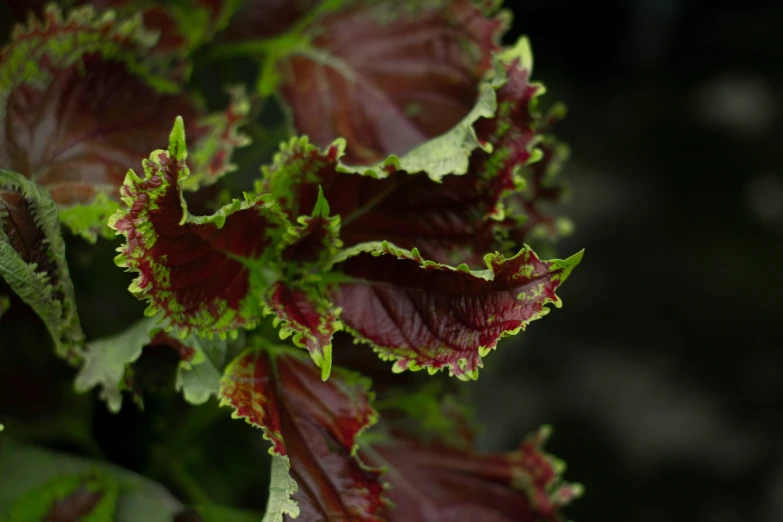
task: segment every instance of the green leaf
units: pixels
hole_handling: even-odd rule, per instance
[[[177,28],[188,45],[182,52],[189,53],[208,42],[219,32],[225,28],[234,14],[242,4],[244,0],[214,0],[206,2],[196,2],[188,1],[182,2],[172,1],[158,2],[169,10],[176,22]],[[124,0],[132,9],[137,0]]]
[[[175,338],[165,334],[165,323],[161,324],[160,318],[155,317],[141,320],[126,330],[115,336],[90,342],[85,351],[82,365],[75,381],[75,389],[81,393],[88,391],[96,386],[100,386],[100,398],[106,401],[109,410],[116,413],[122,408],[122,391],[127,389],[128,367],[142,356],[144,347],[152,344],[169,346],[179,352],[180,362],[177,370],[176,389],[182,392],[186,400],[193,404],[202,404],[219,391],[221,374],[218,368],[222,368],[226,347],[225,341],[218,339],[208,340],[189,335],[181,339]]]
[[[112,237],[114,232],[108,225],[108,219],[119,209],[119,204],[116,200],[112,199],[104,192],[99,192],[91,202],[77,204],[67,207],[62,207],[59,211],[60,220],[72,233],[80,235],[90,243],[94,243],[98,237]]]
[[[218,396],[227,347],[227,341],[218,338],[212,339],[203,339],[192,334],[184,341],[179,341],[195,350],[193,358],[189,361],[182,359],[177,371],[176,389],[182,393],[186,401],[197,406],[206,402],[213,396]]]
[[[123,332],[115,336],[90,342],[85,351],[81,368],[75,379],[75,388],[77,392],[82,393],[86,392],[97,386],[101,387],[100,398],[107,402],[108,409],[116,414],[121,408],[123,383],[127,366],[138,359],[141,355],[144,346],[149,343],[155,331],[160,329],[157,325],[157,318],[148,318],[135,324]]]
[[[114,519],[120,487],[111,475],[97,473],[84,475],[62,475],[55,477],[44,484],[22,495],[11,508],[9,522],[25,522],[37,520],[79,520],[85,522],[110,522]]]
[[[290,465],[289,458],[286,456],[272,455],[269,498],[265,514],[261,522],[283,522],[285,514],[297,519],[300,513],[298,505],[291,497],[297,492],[298,488],[296,481],[290,475]]]
[[[60,482],[64,476],[98,477],[99,481],[114,482],[118,487],[114,517],[98,519],[114,522],[171,522],[176,514],[182,509],[182,504],[160,485],[130,471],[102,462],[49,451],[25,445],[4,437],[0,441],[0,475],[3,485],[0,489],[0,520],[7,521],[14,504],[26,495],[50,483]],[[26,518],[24,522],[37,520],[42,518]],[[87,518],[81,520],[97,522],[95,519]]]
[[[0,170],[0,275],[17,295],[37,313],[52,336],[57,354],[73,362],[78,359],[84,338],[78,318],[74,296],[74,291],[65,256],[65,247],[55,204],[48,192],[17,173]]]

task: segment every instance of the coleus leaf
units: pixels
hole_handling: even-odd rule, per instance
[[[284,280],[297,282],[292,285],[283,281],[274,282],[267,294],[265,313],[274,315],[273,325],[279,328],[279,334],[282,339],[292,336],[294,344],[308,349],[314,361],[322,369],[322,377],[325,381],[330,375],[332,355],[332,335],[343,327],[338,319],[340,310],[335,308],[325,294],[324,287],[317,273],[322,270],[327,270],[342,244],[339,238],[340,219],[336,216],[330,216],[330,207],[320,190],[311,216],[299,216],[297,226],[289,227],[280,244],[281,258],[285,269]]]
[[[282,147],[273,164],[264,169],[264,177],[256,186],[257,193],[269,192],[275,197],[291,218],[314,211],[321,190],[334,214],[340,217],[340,241],[348,247],[364,242],[387,239],[405,247],[417,247],[429,257],[448,263],[455,253],[468,249],[485,252],[492,244],[491,238],[480,243],[476,242],[477,230],[484,226],[486,214],[499,196],[500,190],[491,193],[484,189],[485,183],[470,173],[463,176],[445,176],[440,185],[431,180],[427,172],[409,173],[390,164],[379,170],[367,170],[361,174],[350,172],[340,161],[344,145],[340,139],[322,151],[305,137],[293,139]]]
[[[565,190],[564,185],[553,183],[553,178],[559,173],[570,154],[568,147],[551,135],[544,135],[536,148],[541,154],[540,159],[525,166],[520,170],[519,175],[525,182],[524,189],[508,196],[504,202],[506,217],[498,227],[507,231],[508,239],[512,242],[518,243],[529,239],[532,235],[537,234],[554,239],[559,235],[567,233],[571,227],[567,220],[553,216],[551,207],[563,201]]]
[[[156,343],[163,343],[176,349],[180,355],[180,362],[178,366],[175,386],[176,390],[181,391],[185,400],[192,404],[197,405],[205,403],[219,392],[219,385],[226,354],[226,340],[212,339],[207,340],[191,335],[185,340],[175,338],[167,334],[160,333],[151,342]]]
[[[340,318],[345,326],[357,339],[371,344],[383,359],[395,360],[394,371],[427,369],[432,373],[445,368],[462,379],[476,379],[482,358],[494,348],[501,337],[514,334],[525,328],[528,323],[548,313],[547,303],[561,307],[561,299],[554,293],[582,258],[581,252],[565,260],[542,261],[527,246],[509,259],[498,253],[485,255],[486,270],[472,271],[464,264],[456,268],[423,259],[417,250],[407,251],[385,242],[363,244],[347,250],[336,259],[335,270],[347,276],[348,280],[335,285],[333,301],[342,311]]]
[[[339,216],[331,215],[330,205],[325,197],[321,186],[319,186],[311,214],[297,217],[297,225],[289,228],[283,238],[279,247],[281,251],[281,259],[286,262],[297,262],[296,269],[300,271],[303,267],[307,270],[314,271],[325,268],[343,245],[340,235],[341,231],[341,221]],[[291,151],[296,150],[299,146],[308,149],[307,139],[296,139],[291,140]],[[279,200],[285,210],[287,201],[284,197]],[[291,174],[302,176],[307,176],[305,171]],[[318,151],[313,150],[312,158],[317,157]]]
[[[200,181],[210,182],[230,168],[230,153],[233,146],[247,143],[236,131],[249,107],[238,90],[226,114],[206,118],[197,103],[176,84],[152,74],[141,58],[148,53],[155,37],[142,29],[138,17],[117,20],[111,12],[98,14],[90,7],[75,9],[64,19],[57,6],[48,6],[43,23],[32,18],[28,26],[17,26],[9,45],[0,54],[0,117],[5,123],[0,129],[0,165],[13,169],[47,188],[64,213],[63,221],[78,233],[93,241],[97,232],[105,232],[106,218],[117,208],[118,190],[128,169],[137,166],[150,151],[164,145],[173,119],[179,115],[186,116],[193,145]]]
[[[100,397],[107,402],[109,410],[116,413],[120,410],[122,403],[122,390],[133,390],[133,383],[129,381],[128,368],[141,357],[144,349],[161,346],[166,346],[176,351],[179,359],[176,381],[176,389],[181,390],[186,400],[192,404],[202,404],[218,392],[221,374],[219,370],[222,366],[227,344],[222,340],[204,340],[191,334],[181,339],[167,334],[157,318],[147,318],[135,324],[126,330],[114,336],[89,342],[85,351],[81,368],[75,380],[75,389],[81,393],[88,391],[96,386],[101,386]]]
[[[78,360],[84,338],[77,313],[73,287],[65,256],[65,244],[62,237],[56,207],[48,192],[17,173],[0,170],[0,275],[15,293],[39,315],[51,335],[54,342],[56,353],[72,362]]]
[[[476,153],[472,159],[472,169],[484,179],[496,179],[495,186],[503,188],[497,195],[493,218],[497,221],[488,229],[511,245],[517,245],[529,239],[531,232],[542,230],[551,237],[555,237],[560,229],[567,231],[567,222],[549,217],[546,207],[562,200],[563,188],[551,185],[551,180],[562,167],[569,154],[568,147],[549,134],[551,127],[565,116],[565,106],[556,103],[545,115],[538,111],[539,96],[545,92],[543,85],[530,82],[533,62],[528,40],[522,37],[515,46],[499,54],[507,80],[497,91],[498,114],[495,118],[480,120],[476,125],[478,136],[493,145],[493,151],[484,158]]]
[[[250,110],[250,102],[243,86],[233,86],[226,89],[229,96],[229,104],[224,112],[209,115],[202,119],[199,125],[209,130],[203,135],[196,129],[196,136],[201,136],[194,141],[192,153],[188,164],[194,174],[187,180],[185,188],[189,190],[195,190],[200,187],[214,183],[225,174],[236,170],[236,166],[231,162],[234,149],[247,146],[251,143],[249,137],[239,132],[239,127],[245,124]]]
[[[482,454],[469,450],[452,448],[439,444],[425,445],[413,439],[401,438],[380,441],[360,453],[370,462],[386,468],[386,477],[392,487],[389,494],[394,506],[382,514],[388,522],[467,522],[477,520],[492,522],[562,522],[558,509],[582,493],[581,485],[562,482],[561,477],[565,465],[542,451],[542,446],[549,433],[549,429],[543,429],[523,442],[517,450],[509,453]]]
[[[190,173],[186,163],[187,154],[183,120],[178,118],[171,134],[168,151],[155,151],[144,163],[144,177],[139,177],[131,169],[122,190],[123,207],[110,220],[109,225],[126,238],[126,244],[120,248],[116,263],[140,274],[130,287],[131,292],[149,301],[148,315],[160,314],[173,327],[182,332],[194,331],[206,335],[234,333],[239,327],[252,327],[259,320],[258,292],[250,290],[251,284],[259,280],[249,276],[248,261],[258,261],[259,266],[269,265],[275,256],[275,240],[287,227],[287,220],[268,197],[253,197],[246,195],[244,200],[235,200],[210,216],[198,217],[189,215],[181,190]]]
[[[78,477],[87,492],[78,488],[68,489],[63,493],[73,492],[78,493],[62,506],[89,506],[89,500],[98,500],[93,512],[81,518],[77,516],[46,519],[40,516],[23,518],[25,522],[34,520],[95,522],[100,521],[172,521],[176,512],[182,511],[182,504],[159,484],[137,474],[102,461],[86,459],[69,454],[57,453],[21,444],[13,439],[4,436],[0,445],[0,474],[3,478],[3,486],[0,490],[0,517],[5,521],[9,521],[10,512],[16,503],[28,498],[39,509],[50,507],[45,500],[46,493],[55,484],[66,485]],[[103,505],[110,504],[113,496],[113,516],[99,516]],[[115,486],[119,486],[118,495],[114,496]],[[100,499],[94,493],[102,492]],[[37,497],[39,502],[32,501]]]
[[[385,428],[394,435],[414,439],[423,444],[435,443],[457,449],[472,449],[477,429],[472,407],[464,396],[459,397],[453,394],[445,393],[441,382],[429,380],[427,384],[415,390],[396,388],[388,396],[376,401],[375,405],[383,419]]]
[[[64,475],[56,477],[43,485],[22,495],[11,508],[8,522],[25,522],[34,520],[61,521],[83,520],[96,522],[114,520],[119,492],[119,484],[109,474],[92,474],[90,475]]]
[[[299,133],[308,135],[318,145],[324,147],[340,136],[348,140],[346,162],[352,164],[371,164],[390,155],[401,155],[456,126],[475,104],[479,84],[483,75],[491,67],[491,53],[499,48],[499,39],[506,26],[505,16],[489,17],[469,0],[447,0],[421,5],[387,0],[366,2],[345,2],[343,7],[316,20],[306,31],[307,45],[299,45],[277,63],[280,91],[290,106],[294,125]]]
[[[226,38],[231,41],[263,40],[277,36],[289,30],[309,12],[323,0],[246,0],[234,16],[225,32]]]
[[[293,335],[293,343],[308,349],[327,379],[331,365],[331,335],[342,327],[337,319],[339,313],[325,297],[312,270],[328,265],[340,244],[337,237],[340,220],[329,215],[329,205],[321,197],[311,216],[301,216],[293,226],[270,196],[246,196],[244,201],[236,200],[210,216],[196,217],[189,214],[181,193],[189,175],[182,119],[178,119],[172,132],[168,151],[156,151],[144,165],[144,179],[129,172],[123,192],[124,208],[111,218],[110,225],[127,239],[117,258],[118,265],[140,274],[129,290],[150,302],[147,315],[160,315],[173,328],[184,333],[191,331],[201,335],[235,334],[239,328],[253,328],[264,314],[275,314],[275,327],[282,322],[280,334],[283,338]]]
[[[291,498],[298,490],[298,486],[295,480],[290,476],[290,462],[287,456],[273,455],[270,477],[270,492],[265,514],[262,522],[280,522],[287,515],[293,518],[298,518],[300,511],[298,504]]]
[[[265,437],[273,444],[270,453],[290,463],[290,475],[299,486],[291,498],[296,501],[302,520],[357,520],[380,521],[379,513],[386,503],[382,496],[383,488],[379,471],[365,467],[356,456],[356,437],[366,428],[375,423],[377,415],[371,405],[372,395],[367,381],[355,374],[335,367],[329,380],[322,382],[320,373],[301,352],[272,346],[247,350],[232,362],[226,370],[221,386],[221,404],[230,406],[235,410],[233,416],[262,429]],[[292,490],[292,484],[279,477],[272,484],[282,490],[274,492],[275,503],[270,506],[269,520],[280,520],[278,514],[284,512],[295,517],[294,505],[284,500],[281,495]],[[286,464],[277,459],[276,472],[281,474]]]
[[[141,13],[146,27],[160,36],[151,52],[161,55],[179,55],[186,56],[194,50],[212,39],[214,35],[226,26],[241,2],[237,0],[190,0],[170,2],[155,0],[78,0],[77,4],[90,4],[99,9],[113,9],[121,15]]]
[[[266,313],[274,315],[274,326],[279,328],[279,336],[284,339],[292,335],[294,344],[308,349],[314,362],[321,368],[323,381],[329,378],[332,362],[332,335],[337,331],[342,329],[342,323],[338,321],[339,312],[325,296],[320,295],[317,288],[291,288],[286,283],[279,281],[272,285],[268,294]]]
[[[538,114],[535,107],[538,96],[544,92],[543,87],[529,82],[530,53],[527,40],[522,39],[519,45],[495,61],[494,75],[483,84],[493,105],[496,95],[501,106],[465,124],[484,147],[451,148],[452,152],[466,151],[464,169],[436,171],[446,175],[434,175],[432,170],[414,170],[426,163],[410,157],[420,152],[442,148],[436,144],[457,130],[430,141],[397,161],[392,157],[381,165],[359,170],[342,164],[344,145],[341,139],[322,150],[303,139],[295,139],[282,147],[272,166],[264,169],[264,177],[257,185],[256,191],[272,193],[291,216],[309,213],[314,207],[319,189],[323,191],[333,210],[341,219],[341,240],[348,246],[370,241],[388,240],[403,248],[417,248],[426,257],[442,263],[481,265],[483,253],[496,249],[500,236],[523,226],[524,212],[516,216],[505,213],[504,201],[517,193],[523,182],[519,169],[536,158],[537,135],[534,131]]]

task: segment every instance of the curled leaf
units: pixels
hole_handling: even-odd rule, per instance
[[[311,271],[325,268],[343,245],[340,235],[341,224],[340,217],[330,215],[330,206],[319,185],[317,198],[314,203],[311,214],[297,217],[297,226],[290,227],[284,236],[280,246],[282,261],[296,263],[297,268]],[[308,147],[306,141],[293,139],[291,143],[292,149],[299,146]],[[278,199],[284,206],[289,200],[285,196]],[[312,156],[317,157],[318,151],[312,150]],[[292,175],[307,175],[307,172],[300,172]]]
[[[485,258],[487,270],[471,271],[465,264],[453,267],[426,260],[415,250],[407,251],[386,243],[367,243],[346,251],[335,268],[350,279],[335,285],[333,300],[342,309],[341,320],[356,338],[372,345],[382,358],[396,361],[394,371],[427,369],[432,373],[446,367],[452,375],[465,379],[476,379],[482,358],[494,348],[501,337],[512,335],[525,328],[528,323],[548,313],[547,303],[561,307],[561,299],[554,293],[582,258],[581,252],[565,260],[542,261],[527,246],[510,259],[498,254],[488,254]]]
[[[259,320],[259,299],[250,288],[251,282],[246,261],[275,256],[272,235],[285,226],[286,221],[269,198],[246,196],[244,200],[235,200],[210,216],[198,217],[189,215],[181,190],[189,175],[183,122],[179,118],[171,134],[168,151],[155,151],[144,164],[144,176],[140,177],[130,170],[122,190],[123,208],[110,219],[110,226],[126,238],[126,244],[119,249],[117,264],[140,274],[129,289],[150,303],[147,315],[160,314],[173,327],[185,333],[191,330],[204,335],[234,333],[239,327],[251,327]]]
[[[329,381],[322,381],[320,373],[300,351],[269,347],[262,349],[250,349],[233,361],[226,370],[221,386],[221,404],[232,406],[234,415],[263,430],[264,437],[272,443],[271,454],[287,458],[290,464],[290,475],[299,486],[291,499],[296,502],[303,520],[345,520],[380,521],[379,513],[385,504],[382,494],[383,488],[379,471],[365,467],[356,456],[356,437],[365,428],[375,423],[376,414],[371,405],[372,395],[367,381],[350,372],[335,367]],[[286,491],[294,489],[287,482]]]
[[[32,18],[29,25],[16,28],[9,45],[0,52],[0,117],[5,123],[0,128],[0,165],[13,169],[48,189],[59,208],[65,211],[64,222],[89,240],[95,240],[97,233],[105,232],[106,219],[116,210],[120,187],[129,168],[137,167],[150,151],[164,146],[173,120],[182,115],[188,123],[188,133],[198,160],[194,166],[205,169],[203,179],[209,181],[228,170],[231,148],[247,143],[236,130],[248,108],[239,91],[227,113],[206,118],[199,106],[179,85],[154,74],[144,59],[156,38],[144,30],[138,17],[116,18],[112,12],[96,13],[92,7],[74,8],[65,19],[58,8],[53,5],[48,7],[43,22]]]
[[[482,76],[491,66],[491,53],[499,48],[499,39],[506,26],[504,15],[496,18],[487,15],[469,0],[447,0],[418,4],[385,0],[364,2],[345,2],[341,8],[315,20],[305,31],[310,44],[297,47],[277,64],[281,93],[291,107],[294,125],[298,132],[309,135],[315,144],[324,147],[340,136],[347,140],[346,162],[352,164],[371,164],[391,155],[402,155],[433,137],[443,134],[461,121],[475,104]]]
[[[296,288],[291,288],[282,282],[277,282],[271,287],[267,300],[267,312],[275,315],[274,325],[280,328],[279,333],[281,338],[286,338],[292,335],[294,344],[308,349],[316,365],[320,367],[322,372],[322,379],[326,380],[330,376],[332,356],[332,335],[343,327],[338,320],[339,310],[335,309],[329,300],[319,295],[316,289],[307,290]]]
[[[292,218],[312,212],[320,190],[334,213],[340,217],[340,239],[348,247],[364,242],[387,240],[402,248],[419,250],[425,257],[442,263],[481,266],[484,253],[501,247],[504,241],[524,239],[524,232],[516,233],[530,222],[521,192],[527,178],[525,169],[535,169],[539,152],[535,148],[541,139],[536,130],[540,116],[536,108],[538,96],[544,91],[542,86],[529,82],[529,63],[529,48],[522,39],[519,47],[496,58],[494,75],[483,84],[493,105],[483,117],[465,121],[466,128],[472,132],[474,143],[483,143],[480,147],[441,146],[439,140],[447,140],[457,129],[428,142],[401,158],[389,158],[381,164],[363,168],[349,167],[343,163],[345,143],[339,140],[322,149],[303,139],[295,139],[282,146],[272,166],[264,169],[264,176],[257,186],[258,192],[271,192]],[[465,165],[440,161],[440,153],[463,160]],[[518,241],[511,246],[515,252],[523,241]]]
[[[504,202],[506,209],[505,218],[498,226],[511,242],[518,243],[539,235],[555,240],[559,235],[568,233],[569,224],[553,215],[553,207],[564,199],[565,187],[552,180],[562,168],[569,155],[569,148],[551,135],[545,135],[539,143],[537,148],[541,155],[541,159],[521,168],[519,175],[525,182],[524,189],[508,196]]]
[[[425,445],[412,439],[398,438],[379,442],[362,454],[375,465],[387,467],[386,477],[392,487],[389,494],[394,506],[383,513],[387,522],[470,522],[476,520],[498,522],[562,522],[559,510],[583,492],[580,485],[566,483],[560,480],[564,465],[541,449],[549,430],[543,429],[524,441],[516,451],[505,453],[485,454],[433,444]]]
[[[0,170],[0,275],[15,293],[39,315],[52,337],[57,354],[73,362],[78,360],[84,338],[77,313],[73,287],[65,255],[65,246],[61,233],[56,207],[48,192],[17,173]]]

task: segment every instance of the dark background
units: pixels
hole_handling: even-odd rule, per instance
[[[566,511],[576,521],[648,521],[773,522],[783,520],[783,348],[780,262],[783,257],[783,172],[780,159],[783,133],[783,3],[738,3],[734,5],[668,0],[631,0],[624,2],[515,2],[514,34],[529,34],[535,57],[534,78],[548,85],[547,101],[565,100],[570,114],[555,130],[572,147],[572,159],[563,172],[573,190],[565,212],[575,222],[575,232],[557,247],[564,256],[586,247],[585,258],[559,293],[565,305],[489,356],[475,388],[479,415],[486,425],[481,441],[488,448],[512,448],[520,434],[545,422],[555,426],[549,449],[568,462],[567,478],[584,483],[587,494]]]
[[[586,3],[508,1],[516,16],[508,42],[529,34],[535,55],[534,77],[549,87],[544,103],[565,100],[570,114],[555,130],[572,147],[572,159],[563,172],[573,195],[563,211],[575,224],[575,232],[556,247],[563,257],[586,247],[584,260],[560,292],[564,306],[488,356],[480,380],[470,385],[484,428],[479,442],[484,450],[511,450],[525,434],[548,422],[556,428],[548,448],[568,463],[567,479],[585,484],[587,494],[567,510],[569,520],[612,522],[774,522],[783,520],[783,347],[780,262],[783,258],[783,175],[780,156],[783,135],[783,9],[774,2],[735,5],[667,0]],[[247,507],[263,508],[264,498],[254,486],[266,480],[266,449],[242,423],[186,413],[193,409],[169,400],[149,400],[143,414],[128,404],[117,417],[89,398],[70,396],[71,374],[34,346],[48,343],[46,332],[12,328],[25,314],[15,305],[3,322],[5,343],[22,348],[1,351],[0,410],[6,417],[26,420],[24,436],[56,448],[105,458],[153,477],[191,498],[199,495],[177,480],[177,469],[160,468],[166,456],[199,475],[215,500],[246,499]],[[143,306],[124,291],[130,277],[112,266],[114,244],[104,242],[97,248],[71,240],[69,252],[84,328],[89,338],[110,334],[140,315]],[[198,441],[169,436],[199,431]],[[239,447],[242,461],[259,465],[235,467]],[[109,304],[100,297],[116,286]],[[96,266],[109,267],[97,276]]]

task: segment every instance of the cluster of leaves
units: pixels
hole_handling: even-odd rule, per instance
[[[568,152],[548,131],[564,112],[559,105],[544,113],[538,107],[543,86],[531,81],[532,56],[526,39],[506,48],[499,42],[511,18],[495,1],[298,0],[200,0],[156,1],[97,0],[44,6],[33,5],[28,23],[18,25],[0,56],[0,270],[8,288],[37,313],[52,336],[56,353],[77,368],[76,391],[98,389],[112,412],[120,411],[124,393],[142,405],[145,391],[133,369],[143,355],[167,346],[178,359],[174,386],[194,406],[216,400],[263,433],[273,455],[268,507],[264,520],[560,520],[559,509],[579,493],[579,487],[561,482],[562,465],[541,449],[547,430],[541,430],[508,454],[476,453],[469,419],[450,395],[417,389],[388,390],[376,403],[368,377],[331,363],[339,334],[369,346],[395,372],[422,370],[472,380],[500,339],[517,333],[561,303],[556,291],[582,257],[543,260],[525,243],[536,237],[556,237],[564,225],[546,206],[559,200],[562,190],[551,181]],[[116,263],[135,275],[129,291],[147,304],[146,317],[112,337],[87,340],[82,332],[61,228],[91,243],[120,238]],[[68,474],[29,484],[8,512],[12,520],[30,520],[70,512],[111,521],[127,486],[142,479],[73,461]],[[231,171],[234,150],[251,142],[241,130],[270,99],[285,106],[294,131],[243,197],[211,191]],[[189,80],[197,52],[215,61],[243,55],[259,63],[255,87],[232,86],[224,109],[210,113]],[[3,441],[0,470],[26,451]],[[173,517],[179,502],[168,498],[161,509]]]

